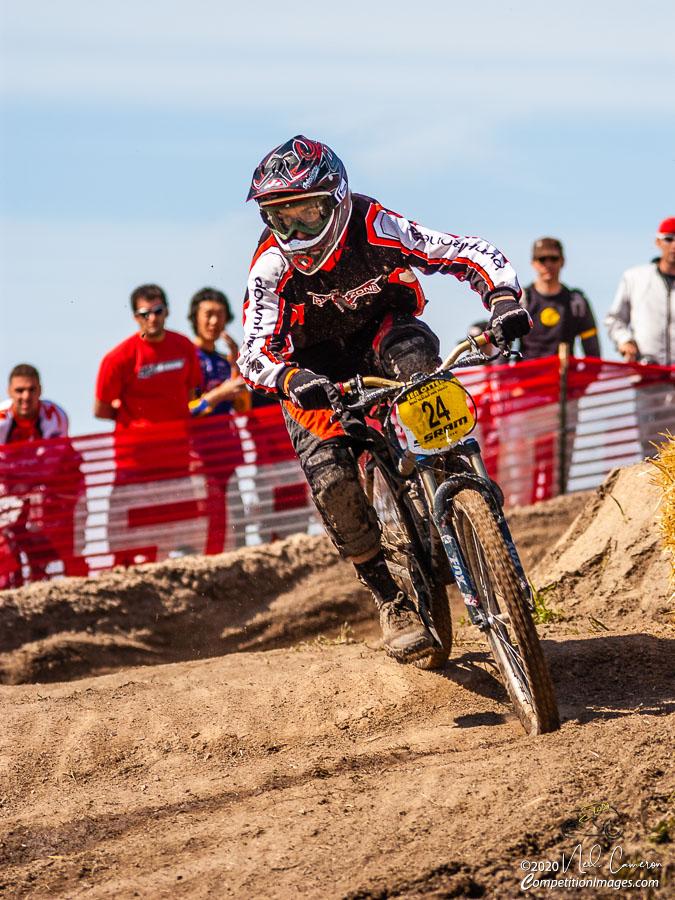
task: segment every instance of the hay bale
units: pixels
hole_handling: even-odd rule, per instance
[[[662,541],[663,549],[669,559],[670,565],[670,585],[671,591],[675,592],[675,437],[669,431],[661,435],[666,439],[659,445],[654,444],[658,450],[658,457],[649,460],[655,469],[651,479],[652,483],[661,489],[661,493],[657,522]]]

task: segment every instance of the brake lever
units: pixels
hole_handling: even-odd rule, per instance
[[[331,398],[329,398],[332,406],[333,412],[329,420],[329,425],[336,424],[343,416],[345,412],[345,408],[338,396]]]
[[[522,359],[522,354],[519,350],[515,350],[511,348],[507,350],[499,350],[500,354],[506,359],[512,359],[516,361]]]

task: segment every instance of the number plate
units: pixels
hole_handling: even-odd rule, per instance
[[[472,430],[476,421],[469,405],[470,401],[469,396],[455,378],[450,379],[435,379],[409,391],[403,400],[397,404],[398,416],[406,438],[409,450],[415,453],[428,454],[447,449]]]

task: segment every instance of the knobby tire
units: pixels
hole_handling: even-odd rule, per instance
[[[511,558],[494,515],[486,499],[477,490],[465,489],[458,492],[453,499],[453,519],[462,554],[470,571],[485,611],[495,617],[487,632],[487,637],[516,713],[527,733],[534,735],[555,731],[560,725],[554,689],[528,604]]]

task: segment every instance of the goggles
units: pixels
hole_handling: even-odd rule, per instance
[[[333,213],[334,205],[330,195],[317,195],[317,196],[260,205],[261,214],[263,219],[270,229],[282,240],[289,240],[296,230],[314,236],[320,234],[329,222]]]
[[[658,235],[659,240],[666,243],[671,243],[675,242],[675,235],[669,234]]]
[[[144,308],[136,310],[135,316],[143,318],[147,320],[151,314],[158,316],[164,314],[166,310],[165,306],[159,305],[150,309]]]

